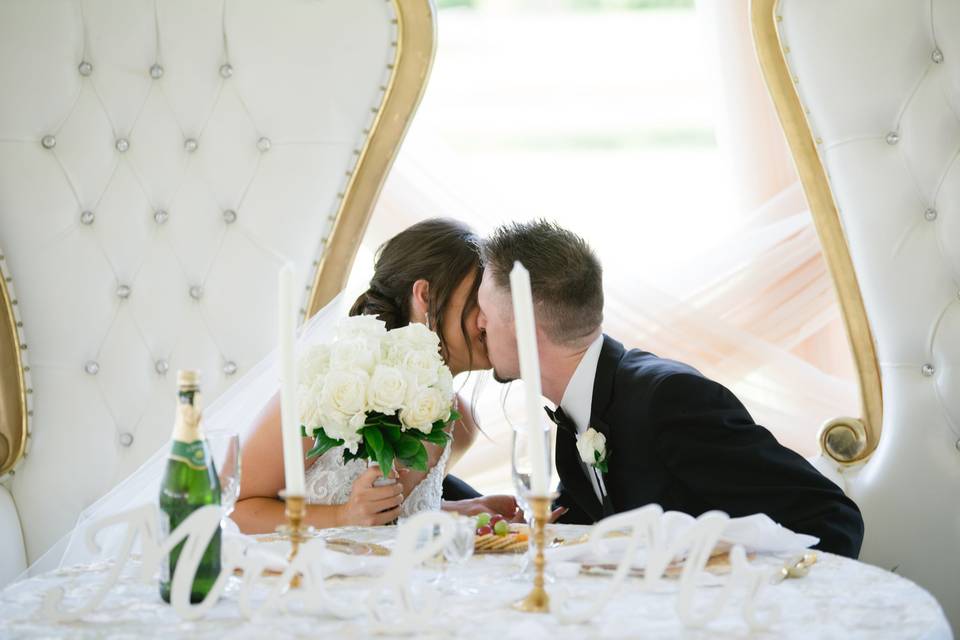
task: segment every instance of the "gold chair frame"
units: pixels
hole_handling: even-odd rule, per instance
[[[844,465],[864,463],[876,448],[881,434],[883,413],[881,377],[871,329],[832,191],[817,149],[818,142],[813,135],[806,116],[809,112],[803,107],[786,59],[790,51],[781,41],[779,30],[778,0],[751,0],[750,17],[754,41],[762,72],[793,156],[838,298],[858,373],[861,396],[861,418],[841,417],[825,422],[819,433],[820,450],[832,460]]]

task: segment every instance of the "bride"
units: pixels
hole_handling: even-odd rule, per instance
[[[450,219],[431,219],[413,225],[387,241],[379,250],[369,289],[355,301],[349,315],[374,315],[386,323],[387,330],[413,323],[423,323],[439,335],[442,356],[453,375],[491,368],[476,320],[480,267],[477,237],[468,226]],[[424,441],[428,456],[427,472],[402,468],[392,484],[378,487],[375,483],[381,471],[362,460],[342,461],[343,446],[332,449],[315,459],[305,459],[307,501],[312,505],[306,518],[315,527],[354,525],[381,525],[418,511],[442,508],[468,514],[484,511],[500,513],[511,519],[519,517],[516,501],[511,496],[489,496],[456,501],[442,501],[443,478],[475,439],[477,428],[468,406],[457,396],[455,400],[462,418],[451,426],[452,442],[442,448]],[[257,419],[242,448],[243,473],[238,501],[231,517],[245,533],[271,532],[284,521],[283,504],[276,496],[284,485],[284,477],[278,394],[274,395]],[[303,438],[304,454],[315,444],[312,438]]]
[[[491,368],[476,320],[480,267],[476,235],[466,226],[454,220],[431,219],[404,230],[380,248],[369,290],[354,303],[349,313],[376,315],[391,328],[421,321],[439,334],[442,356],[453,374]],[[315,527],[383,524],[415,511],[442,508],[469,514],[483,512],[498,513],[517,521],[523,516],[512,496],[487,496],[455,501],[442,501],[443,477],[475,439],[477,428],[467,404],[457,399],[462,418],[451,426],[452,443],[440,449],[428,443],[428,472],[400,471],[396,485],[374,486],[379,469],[368,469],[359,461],[343,464],[340,449],[331,450],[316,459],[306,461],[307,499],[312,505],[306,518]],[[284,479],[277,385],[279,372],[275,351],[256,365],[203,412],[203,430],[208,437],[241,433],[243,470],[238,501],[231,517],[244,533],[271,532],[286,519],[276,493],[284,487]],[[165,443],[138,470],[82,512],[75,526],[23,574],[36,575],[50,569],[112,557],[124,543],[119,527],[99,532],[95,550],[87,545],[88,526],[142,504],[155,504],[170,449]],[[332,339],[337,322],[348,314],[339,296],[300,328],[297,344],[301,354],[307,346]],[[303,439],[304,454],[314,443]]]

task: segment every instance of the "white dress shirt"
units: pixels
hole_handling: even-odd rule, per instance
[[[603,343],[603,333],[588,347],[566,387],[560,406],[566,414],[575,424],[578,436],[586,431],[590,426],[594,385],[599,359]],[[602,495],[606,492],[601,475],[581,460],[581,466],[590,480],[598,499],[602,502]]]

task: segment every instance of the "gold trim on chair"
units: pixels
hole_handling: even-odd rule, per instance
[[[7,286],[6,269],[0,269],[0,478],[10,472],[24,454],[26,448],[28,435],[28,417],[27,388],[21,354],[21,338],[13,306],[16,302]],[[0,262],[4,258],[0,254]]]
[[[819,436],[822,451],[836,462],[849,465],[863,462],[873,453],[879,441],[882,425],[882,391],[880,374],[872,334],[833,195],[802,105],[787,64],[778,29],[777,0],[751,0],[751,25],[759,62],[793,156],[838,297],[859,377],[863,418],[838,418],[824,423]]]
[[[338,294],[346,284],[352,265],[382,186],[425,89],[435,50],[436,28],[434,8],[430,0],[387,0],[392,2],[396,11],[397,31],[396,55],[381,105],[350,178],[317,269],[306,312],[307,319]]]

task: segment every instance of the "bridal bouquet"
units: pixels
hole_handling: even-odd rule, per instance
[[[335,447],[344,446],[343,462],[358,459],[375,460],[386,478],[396,461],[409,468],[427,471],[427,455],[423,440],[444,447],[450,438],[444,428],[461,416],[452,407],[454,378],[440,356],[438,335],[419,323],[387,331],[383,322],[371,316],[348,317],[339,323],[334,343],[312,346],[299,360],[298,408],[303,436],[315,438],[315,446],[308,452],[308,458],[316,457]]]

